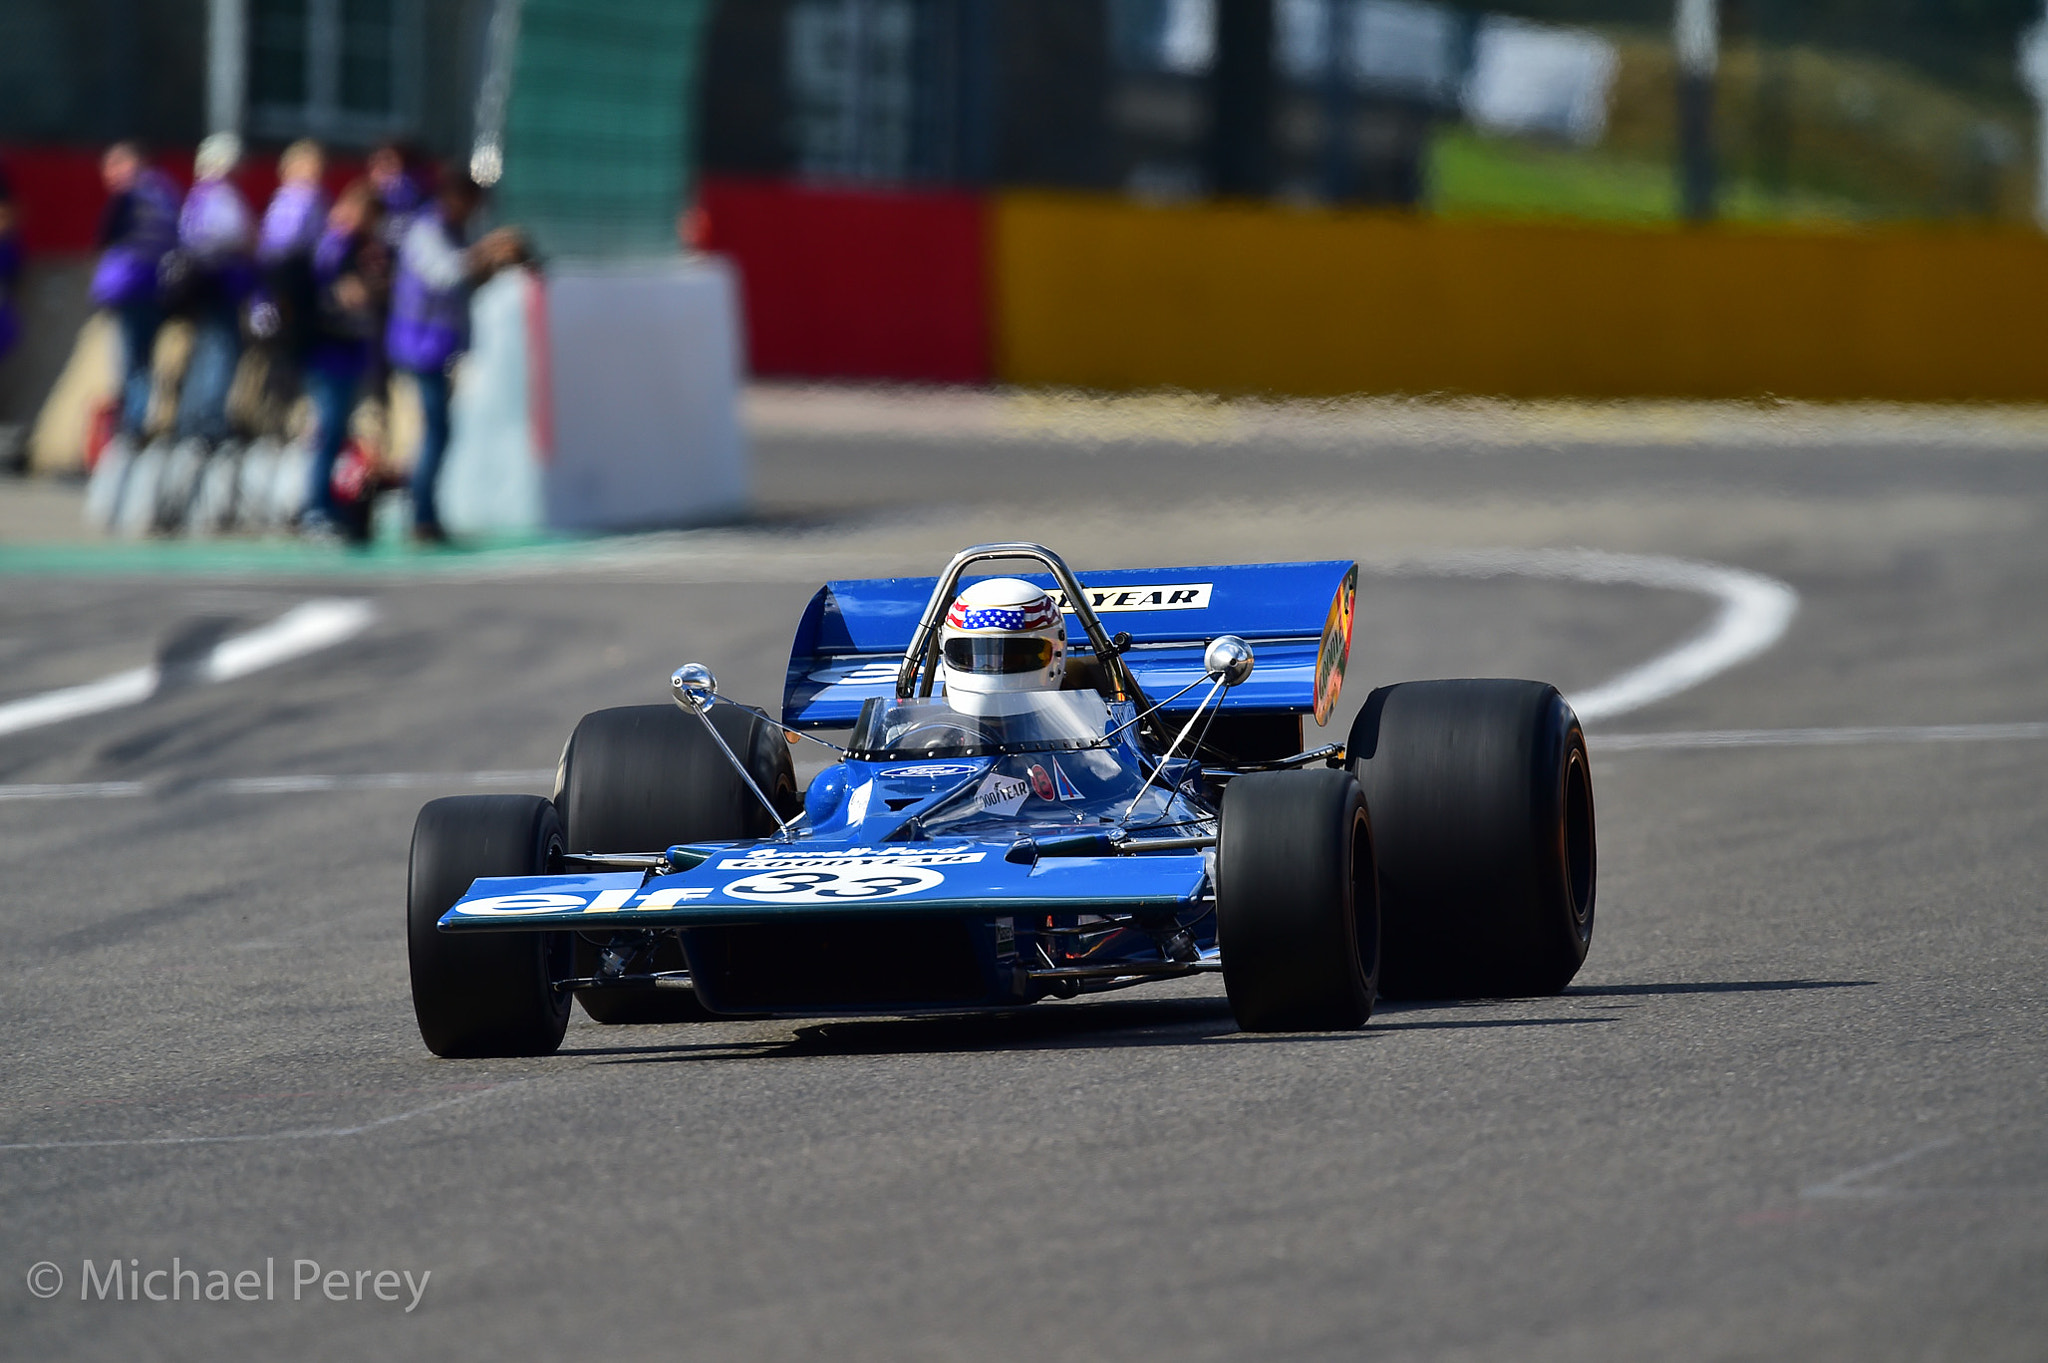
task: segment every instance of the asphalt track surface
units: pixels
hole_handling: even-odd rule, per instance
[[[1809,434],[1791,442],[1438,441],[781,433],[760,441],[761,522],[631,556],[373,577],[18,575],[0,584],[0,703],[167,657],[170,683],[150,702],[0,738],[0,1009],[9,1020],[0,1094],[0,1355],[8,1358],[1357,1359],[2038,1359],[2048,1355],[2047,740],[1971,741],[1969,726],[2048,720],[2048,462],[2025,442],[1948,442],[1925,420],[1905,439]],[[1349,701],[1404,675],[1528,674],[1587,689],[1700,630],[1712,603],[1684,593],[1513,576],[1450,578],[1412,565],[1450,550],[1585,547],[1726,563],[1791,583],[1802,605],[1775,648],[1664,702],[1592,725],[1600,832],[1599,927],[1585,970],[1561,998],[1383,1007],[1360,1033],[1240,1036],[1213,980],[987,1017],[601,1028],[578,1013],[561,1054],[537,1061],[441,1062],[423,1050],[411,1017],[401,925],[407,835],[419,801],[441,791],[532,783],[584,710],[659,699],[670,666],[700,658],[740,697],[773,698],[797,611],[822,575],[931,570],[964,541],[1041,536],[1085,567],[1338,555],[1366,561]],[[175,665],[316,595],[371,599],[377,622],[349,643],[216,685]],[[169,1269],[275,1271],[275,1301],[80,1301],[82,1260]],[[1930,725],[1949,734],[1697,749],[1605,736]],[[364,1270],[432,1272],[415,1308],[379,1300]],[[345,1273],[344,1302],[292,1287],[299,1259]],[[52,1300],[29,1291],[38,1260],[65,1274]]]

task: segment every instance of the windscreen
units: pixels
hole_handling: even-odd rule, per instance
[[[966,715],[955,710],[942,699],[871,699],[865,703],[851,740],[850,756],[870,760],[1071,750],[1102,745],[1111,723],[1108,709],[1101,696],[1093,691],[1022,692],[1005,698],[1009,712],[999,715]]]

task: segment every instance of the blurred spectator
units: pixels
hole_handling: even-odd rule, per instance
[[[4,359],[18,338],[19,322],[15,298],[21,267],[16,211],[11,184],[4,167],[0,165],[0,359]]]
[[[403,143],[387,140],[373,149],[366,163],[366,171],[378,197],[381,209],[383,239],[396,259],[406,235],[427,206],[427,195],[417,172],[417,159]],[[388,405],[390,360],[385,352],[384,339],[389,320],[388,308],[379,315],[377,331],[373,338],[367,379],[372,395]]]
[[[314,454],[301,530],[316,536],[343,534],[356,541],[367,537],[367,505],[359,505],[346,516],[334,497],[335,463],[343,450],[377,324],[378,301],[388,291],[390,258],[380,235],[381,200],[370,183],[359,180],[349,185],[333,206],[312,257],[313,305],[305,330],[306,342],[301,361],[316,415]]]
[[[472,246],[465,247],[467,227],[482,200],[483,190],[464,170],[445,175],[431,210],[422,213],[404,236],[398,259],[386,345],[391,364],[410,372],[419,388],[424,434],[412,481],[416,538],[424,542],[444,542],[435,499],[436,482],[449,439],[450,362],[467,347],[469,291],[498,270],[526,259],[525,239],[513,228],[497,228]]]
[[[279,186],[266,209],[258,238],[257,255],[264,264],[302,254],[308,257],[324,232],[329,207],[323,185],[326,158],[318,142],[303,138],[289,145],[279,158]]]
[[[256,255],[261,277],[261,298],[250,309],[250,331],[258,341],[261,370],[259,427],[265,434],[284,437],[289,410],[297,395],[300,379],[297,362],[307,342],[306,330],[315,309],[314,250],[326,228],[329,205],[323,185],[325,158],[319,143],[303,139],[288,146],[279,159],[279,187],[265,210],[257,240]]]
[[[97,238],[102,254],[91,284],[91,301],[113,313],[123,342],[123,380],[120,392],[119,430],[132,442],[140,443],[149,406],[154,343],[164,315],[159,300],[159,269],[177,241],[180,195],[175,185],[160,171],[145,164],[139,145],[121,141],[108,149],[102,160],[102,180],[109,194]]]
[[[415,169],[415,160],[403,144],[388,141],[378,145],[371,153],[366,164],[367,173],[379,199],[385,237],[395,250],[399,247],[414,221],[427,206],[428,198]]]
[[[178,435],[217,444],[229,436],[227,401],[241,349],[240,312],[255,288],[254,226],[249,208],[229,178],[241,159],[241,140],[233,133],[214,133],[202,141],[195,158],[195,183],[178,217],[178,267],[167,282],[174,310],[189,313],[194,327],[193,351],[179,402]]]

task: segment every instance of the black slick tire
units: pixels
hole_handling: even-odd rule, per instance
[[[1347,752],[1371,810],[1378,852],[1384,922],[1382,994],[1394,999],[1528,997],[1559,993],[1584,961],[1593,932],[1596,846],[1592,784],[1584,737],[1576,716],[1553,686],[1527,680],[1474,679],[1401,683],[1373,691],[1353,724]]]
[[[615,708],[586,714],[565,746],[557,774],[556,802],[562,812],[571,852],[659,852],[678,843],[749,839],[772,834],[776,825],[705,730],[703,721],[673,705]],[[788,743],[781,732],[748,710],[718,703],[708,713],[713,725],[786,818],[801,808]],[[582,990],[576,995],[588,1015],[604,1025],[694,1022],[711,1016],[688,991],[645,988]],[[669,971],[686,968],[678,941],[665,936],[635,970]],[[599,945],[579,936],[575,943],[577,976],[595,975]]]
[[[1348,1030],[1362,1026],[1371,1014],[1377,986],[1380,927],[1373,830],[1359,786],[1348,771],[1325,769],[1246,774],[1231,781],[1224,801],[1216,865],[1218,939],[1229,1002],[1240,1028],[1251,1032]]]
[[[479,877],[543,875],[561,869],[562,825],[551,801],[533,795],[472,795],[437,799],[423,806],[416,820],[409,863],[407,938],[413,1001],[422,1038],[432,1052],[443,1057],[528,1056],[553,1053],[562,1042],[569,1014],[570,996],[552,987],[571,970],[570,934],[559,932],[442,933],[435,924]]]

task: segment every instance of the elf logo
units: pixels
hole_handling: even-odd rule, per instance
[[[463,916],[511,917],[573,913],[594,914],[656,912],[671,909],[684,902],[708,898],[713,891],[708,887],[665,887],[645,893],[638,889],[608,889],[594,893],[560,892],[515,893],[462,901],[455,906],[455,912]]]

